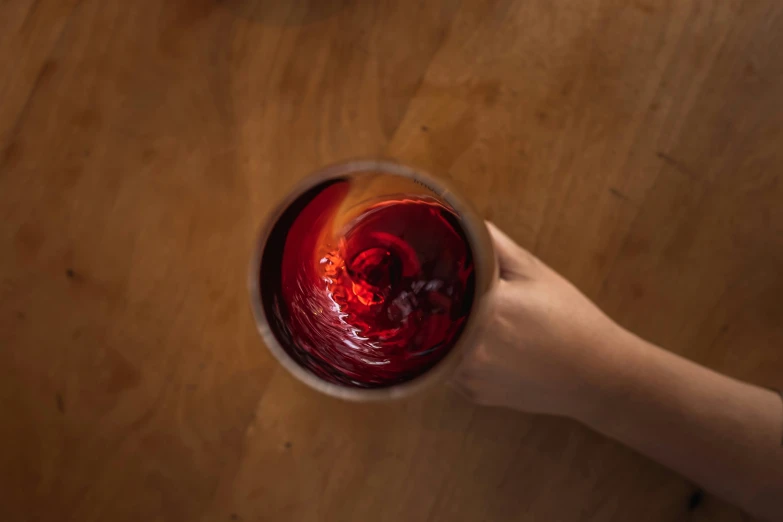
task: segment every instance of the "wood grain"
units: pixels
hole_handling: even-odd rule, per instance
[[[255,230],[270,206],[304,175],[323,164],[356,156],[389,156],[426,168],[456,184],[480,212],[573,281],[622,324],[677,352],[723,372],[764,385],[783,385],[783,44],[783,4],[777,0],[564,0],[361,1],[357,0],[140,0],[5,0],[0,8],[0,274],[0,519],[9,521],[378,520],[741,521],[741,512],[711,497],[693,497],[695,485],[570,421],[475,408],[443,388],[406,402],[377,406],[347,404],[317,395],[293,380],[269,356],[253,328],[244,281]]]

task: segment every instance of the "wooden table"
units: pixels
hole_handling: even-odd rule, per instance
[[[396,158],[450,179],[481,212],[574,282],[621,324],[670,349],[730,375],[767,385],[783,385],[783,5],[779,0],[665,1],[551,0],[174,0],[7,0],[0,3],[0,515],[2,521],[601,521],[744,520],[737,509],[704,495],[680,477],[571,421],[472,407],[445,387],[402,403],[358,406],[319,396],[288,376],[264,348],[250,316],[245,278],[255,231],[272,204],[309,170],[355,156]]]

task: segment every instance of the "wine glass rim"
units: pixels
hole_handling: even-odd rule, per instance
[[[268,214],[260,227],[250,264],[248,279],[251,307],[257,328],[267,348],[286,370],[299,380],[314,389],[330,396],[353,401],[372,401],[398,399],[410,396],[423,390],[444,379],[456,368],[469,344],[476,339],[484,316],[488,313],[485,296],[497,280],[498,268],[484,221],[451,188],[447,182],[436,178],[421,169],[410,167],[394,160],[380,159],[355,159],[326,166],[308,175],[293,188]],[[351,387],[325,381],[297,362],[282,345],[272,330],[262,299],[261,268],[265,247],[273,229],[282,215],[302,194],[328,181],[362,173],[394,175],[409,178],[427,188],[450,205],[460,218],[462,227],[473,255],[475,279],[474,300],[463,329],[449,352],[429,370],[407,381],[385,387],[371,388]]]

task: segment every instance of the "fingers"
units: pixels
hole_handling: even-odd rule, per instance
[[[448,384],[462,396],[474,402],[480,402],[476,392],[477,388],[477,382],[481,382],[481,369],[487,359],[486,343],[479,343],[473,350],[466,354],[464,358],[448,382]]]
[[[499,264],[501,279],[529,278],[531,274],[531,270],[534,268],[536,260],[534,256],[515,242],[492,223],[487,221],[486,224],[490,234]]]

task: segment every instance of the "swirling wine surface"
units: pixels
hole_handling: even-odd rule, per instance
[[[410,380],[432,368],[454,345],[471,310],[474,291],[474,271],[472,254],[456,214],[433,198],[405,195],[370,203],[345,224],[335,228],[336,215],[350,188],[350,181],[340,181],[329,185],[314,196],[293,219],[285,236],[280,263],[280,283],[274,297],[277,334],[287,351],[302,365],[326,381],[348,386],[371,388],[388,386]]]

